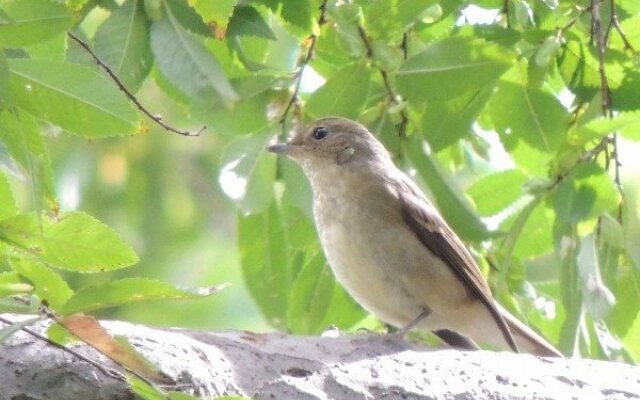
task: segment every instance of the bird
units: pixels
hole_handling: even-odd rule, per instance
[[[563,356],[551,344],[497,303],[473,256],[418,186],[396,166],[387,150],[366,127],[357,122],[339,117],[327,117],[316,120],[299,130],[286,142],[268,146],[268,151],[289,157],[300,166],[311,185],[313,194],[313,213],[320,242],[328,262],[337,280],[361,306],[384,322],[398,328],[403,335],[413,328],[432,332],[450,345],[466,348],[477,348],[478,344],[518,352],[522,351],[541,356]]]

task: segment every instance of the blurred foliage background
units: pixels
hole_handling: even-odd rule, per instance
[[[640,131],[640,4],[633,0],[575,1],[551,0],[353,0],[219,0],[0,0],[0,190],[0,254],[3,258],[0,296],[30,292],[61,305],[54,310],[65,313],[64,301],[89,292],[98,300],[94,315],[158,325],[221,329],[279,330],[315,334],[333,324],[341,328],[380,327],[335,283],[319,247],[311,220],[311,192],[298,167],[263,151],[274,138],[284,139],[297,125],[329,114],[358,119],[383,141],[395,159],[428,192],[454,230],[471,246],[499,301],[544,334],[566,354],[634,362],[640,358],[640,227],[637,178]],[[58,260],[41,250],[68,233],[49,234],[61,217],[80,209],[108,225],[136,250],[139,260],[116,262],[106,255],[98,260]],[[137,297],[110,298],[109,283],[132,277],[145,277],[183,287],[231,282],[232,286],[207,298],[148,291]],[[188,137],[168,132],[143,115],[67,31],[86,42],[148,110],[169,125],[194,132],[206,125],[200,136]],[[42,276],[58,281],[57,301]],[[126,253],[126,245],[113,242],[115,256]],[[42,219],[38,223],[21,215],[28,211]],[[17,267],[23,261],[38,265],[29,269]],[[177,302],[159,298],[190,298]],[[86,239],[89,248],[101,245]]]

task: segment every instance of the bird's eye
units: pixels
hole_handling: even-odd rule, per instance
[[[321,140],[328,136],[328,129],[325,127],[319,126],[321,127],[316,127],[313,131],[312,135],[314,139],[319,140]]]

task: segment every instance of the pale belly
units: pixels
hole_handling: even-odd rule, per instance
[[[323,215],[320,237],[325,253],[337,279],[359,304],[382,320],[398,327],[406,326],[426,309],[432,310],[432,315],[420,326],[424,329],[452,328],[451,319],[456,310],[464,313],[464,306],[469,304],[468,295],[449,267],[433,256],[404,225],[400,218],[382,206],[379,212],[362,210],[360,204],[349,205],[342,204],[337,208],[331,208],[331,215]],[[319,213],[327,210],[315,210]]]

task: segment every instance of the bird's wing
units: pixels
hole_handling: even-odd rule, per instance
[[[402,181],[397,189],[403,219],[423,245],[427,247],[433,254],[445,262],[462,282],[470,295],[477,298],[487,307],[501,331],[506,341],[513,350],[517,352],[517,347],[507,324],[494,302],[490,289],[473,258],[465,246],[432,205],[412,182]]]

